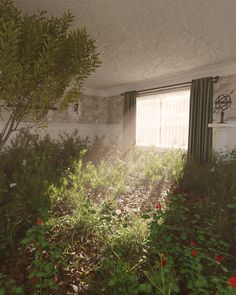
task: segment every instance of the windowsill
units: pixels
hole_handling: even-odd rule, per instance
[[[148,150],[152,149],[157,151],[158,152],[167,152],[173,150],[181,150],[185,152],[187,151],[187,148],[179,147],[160,147],[152,145],[136,145],[138,144],[134,145],[138,148],[142,149],[143,150]]]

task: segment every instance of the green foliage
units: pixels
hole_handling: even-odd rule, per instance
[[[158,183],[162,183],[168,181],[172,181],[176,183],[180,180],[182,176],[184,163],[185,163],[183,151],[181,150],[169,151],[161,155],[154,150],[147,153],[147,160],[145,163],[145,171],[144,169],[145,177],[151,187],[157,186]]]
[[[158,261],[161,252],[167,257],[167,266],[170,260],[172,264],[170,271],[174,271],[178,277],[180,290],[189,294],[211,294],[223,285],[233,268],[236,257],[229,254],[229,246],[217,230],[215,226],[217,220],[217,216],[213,217],[204,213],[212,209],[215,204],[209,202],[206,208],[206,204],[201,202],[193,203],[188,199],[189,195],[177,195],[176,197],[172,197],[167,207],[166,211],[159,209],[154,214],[150,229],[150,261]],[[220,262],[215,258],[220,256]]]
[[[96,193],[100,193],[104,195],[111,195],[115,196],[122,193],[124,190],[125,182],[124,184],[125,167],[124,163],[122,161],[118,160],[112,163],[107,161],[102,160],[98,164],[94,170],[95,166],[91,163],[88,163],[85,174],[86,173],[88,173],[88,178],[89,186],[90,186],[92,190],[96,190]]]
[[[118,259],[122,265],[122,269],[117,269],[117,277],[112,279],[107,262],[98,262],[96,275],[101,283],[107,286],[107,280],[111,281],[111,285],[105,290],[104,288],[104,294],[122,294],[122,292],[129,292],[126,294],[140,294],[138,293],[145,290],[143,285],[139,283],[137,279],[133,283],[134,275],[129,273],[127,269],[124,273],[123,264],[129,263],[135,267],[140,263],[140,257],[146,242],[147,233],[147,224],[140,216],[136,216],[132,214],[118,214],[116,201],[114,197],[118,194],[119,190],[110,191],[111,182],[114,188],[119,187],[119,183],[124,181],[123,164],[119,161],[113,162],[113,166],[103,161],[97,165],[90,162],[85,164],[81,159],[76,166],[74,172],[68,172],[64,177],[59,188],[52,187],[51,196],[55,202],[62,204],[65,209],[67,204],[72,204],[71,209],[67,211],[65,215],[55,219],[54,223],[59,223],[60,227],[58,235],[63,237],[64,242],[69,243],[72,247],[68,246],[68,256],[70,251],[74,252],[81,242],[81,237],[92,241],[100,241],[100,247],[97,256],[112,257],[112,261]],[[77,262],[72,259],[71,264],[75,266]],[[117,292],[116,289],[120,282],[122,285]],[[99,192],[104,192],[99,196]],[[120,272],[120,277],[118,277],[118,272]]]
[[[0,274],[0,295],[9,295],[24,294],[24,290],[20,285],[19,287],[14,279],[6,279],[5,275],[1,273]]]
[[[176,277],[176,275],[173,270],[173,262],[170,257],[166,258],[164,258],[165,256],[164,255],[160,255],[160,263],[158,263],[144,272],[148,280],[154,288],[156,290],[154,291],[156,295],[165,295],[178,294],[180,290],[179,289],[178,283]],[[163,263],[163,259],[168,259],[168,263],[166,266],[162,265]]]
[[[22,245],[29,247],[33,255],[33,259],[30,268],[29,279],[34,279],[35,284],[33,288],[34,294],[49,294],[49,291],[52,290],[57,289],[57,285],[55,281],[56,276],[58,271],[58,267],[56,265],[60,259],[62,262],[62,252],[60,248],[57,244],[50,242],[50,244],[46,238],[46,236],[48,233],[47,225],[43,224],[42,219],[37,226],[31,228],[27,233],[26,238],[22,241]]]
[[[154,147],[142,149],[136,147],[136,148],[130,151],[125,159],[126,163],[126,168],[127,174],[133,175],[134,180],[136,177],[138,183],[143,180],[147,189],[154,191],[164,187],[172,188],[172,186],[176,186],[182,178],[183,174],[183,170],[185,162],[185,157],[184,153],[181,149],[177,150],[172,150],[161,153],[158,152]]]
[[[122,260],[116,259],[115,260],[112,256],[111,259],[102,261],[101,274],[102,279],[103,277],[103,285],[98,292],[93,294],[116,295],[122,295],[126,294],[129,295],[146,294],[150,292],[151,286],[147,283],[139,283],[137,272],[129,266],[129,264]]]
[[[68,277],[68,284],[78,287],[82,294],[86,290],[92,294],[116,295],[131,294],[163,295],[182,294],[198,295],[207,294],[234,294],[234,289],[229,283],[229,279],[234,276],[236,259],[234,242],[235,236],[235,198],[234,179],[235,159],[217,160],[212,167],[203,167],[186,166],[184,176],[182,172],[185,157],[180,150],[159,155],[152,150],[135,150],[124,159],[115,156],[111,160],[103,159],[94,163],[90,162],[89,152],[95,149],[86,141],[81,141],[76,133],[73,137],[63,136],[60,141],[42,140],[35,138],[21,136],[12,148],[2,154],[2,188],[0,194],[2,198],[11,191],[11,198],[20,210],[20,214],[25,213],[21,208],[25,201],[17,197],[22,191],[25,198],[33,191],[38,195],[34,188],[47,193],[41,203],[32,197],[32,208],[39,206],[33,215],[29,210],[26,225],[31,227],[24,241],[24,250],[31,254],[32,264],[26,269],[30,272],[29,281],[36,280],[35,291],[47,294],[47,289],[52,291],[57,282],[56,278],[61,275]],[[129,210],[129,205],[145,193],[155,196],[156,206],[143,212]],[[21,226],[19,220],[25,221],[26,217],[18,216],[12,230],[11,223],[13,215],[1,222],[4,226],[4,235],[8,240],[8,246],[15,237],[14,228]],[[39,216],[48,221],[45,225],[33,226]],[[157,192],[169,187],[169,194],[160,198]],[[5,277],[4,284],[14,278]],[[13,287],[18,287],[18,282],[14,281]],[[139,192],[139,185],[142,185],[142,193]],[[31,176],[38,175],[37,181]],[[13,208],[12,212],[16,215],[17,210]],[[32,185],[31,191],[25,188]],[[17,183],[10,188],[10,183]],[[231,174],[233,179],[227,179]],[[17,233],[23,235],[22,230]],[[145,208],[151,207],[150,203]]]
[[[12,141],[11,145],[0,154],[0,185],[0,202],[1,206],[0,229],[0,233],[1,249],[5,248],[9,246],[14,247],[27,229],[32,226],[38,216],[47,216],[54,203],[54,195],[49,193],[53,184],[55,188],[60,186],[62,176],[68,171],[73,171],[75,168],[75,163],[83,157],[85,153],[89,154],[92,148],[88,141],[80,138],[78,132],[75,131],[71,136],[64,134],[56,141],[47,136],[41,139],[38,135],[33,135],[28,132],[22,132]]]
[[[223,290],[223,288],[218,291],[217,291],[216,295],[235,295],[236,293],[236,289],[233,289],[229,287],[227,287],[225,288]]]
[[[102,161],[96,166],[91,162],[85,163],[81,160],[77,162],[74,172],[68,172],[61,181],[61,186],[58,188],[54,186],[51,187],[51,198],[54,203],[63,203],[65,208],[70,203],[72,208],[70,216],[62,217],[61,221],[71,225],[70,231],[81,233],[92,233],[96,232],[102,239],[108,249],[115,253],[120,255],[122,253],[137,254],[138,250],[144,245],[147,232],[147,226],[140,216],[135,216],[131,214],[120,215],[116,213],[117,207],[115,198],[120,189],[120,183],[123,184],[124,178],[123,167],[119,161],[112,164]],[[95,195],[96,199],[93,199]],[[100,197],[98,198],[99,193]]]
[[[8,0],[0,0],[0,89],[1,111],[9,110],[9,115],[5,122],[4,127],[0,135],[0,149],[4,145],[13,130],[17,129],[19,122],[26,119],[33,123],[39,123],[47,113],[49,109],[53,107],[57,104],[62,111],[72,102],[78,99],[84,81],[100,64],[96,50],[95,42],[87,33],[85,29],[70,30],[73,21],[73,17],[70,12],[66,12],[60,17],[47,16],[46,12],[43,11],[33,15],[23,14],[13,6],[12,2]]]
[[[191,163],[185,167],[184,176],[180,185],[180,190],[191,193],[191,198],[197,200],[202,200],[203,205],[202,212],[203,213],[211,218],[215,221],[214,227],[231,246],[234,253],[236,253],[235,245],[236,243],[236,200],[235,196],[236,188],[236,160],[235,151],[234,151],[226,157],[216,157],[209,167],[198,167]]]

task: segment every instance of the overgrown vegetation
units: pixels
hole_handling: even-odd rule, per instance
[[[45,10],[33,15],[24,14],[14,6],[12,1],[8,0],[0,0],[0,117],[4,124],[3,128],[0,132],[0,150],[9,138],[12,132],[16,130],[22,121],[27,122],[29,126],[35,126],[42,122],[49,110],[56,107],[63,111],[71,103],[77,100],[84,82],[87,77],[96,70],[100,63],[96,49],[95,42],[88,34],[84,28],[75,30],[71,29],[73,18],[71,12],[66,12],[60,17],[48,16]]]
[[[236,251],[235,247],[236,231],[235,173],[236,159],[233,152],[227,159],[216,158],[210,167],[197,167],[192,164],[185,165],[185,157],[183,151],[172,151],[160,154],[154,149],[134,149],[124,158],[110,149],[106,148],[99,138],[93,146],[86,140],[81,140],[77,132],[71,136],[64,135],[57,141],[53,141],[48,137],[42,139],[23,131],[0,156],[1,170],[0,182],[1,186],[1,218],[0,227],[1,239],[0,294],[54,294],[121,295],[128,294],[133,295],[204,294],[236,294]]]

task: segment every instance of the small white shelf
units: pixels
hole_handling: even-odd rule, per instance
[[[233,123],[216,123],[208,124],[208,127],[211,128],[223,128],[221,129],[230,128],[236,128],[236,122],[231,122]]]

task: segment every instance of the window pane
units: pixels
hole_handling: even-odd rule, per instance
[[[148,146],[153,145],[162,148],[172,148],[181,147],[187,150],[188,140],[189,110],[190,89],[186,90],[180,90],[173,92],[168,92],[157,94],[137,97],[137,112],[136,116],[137,120],[136,125],[136,144],[140,146]]]

